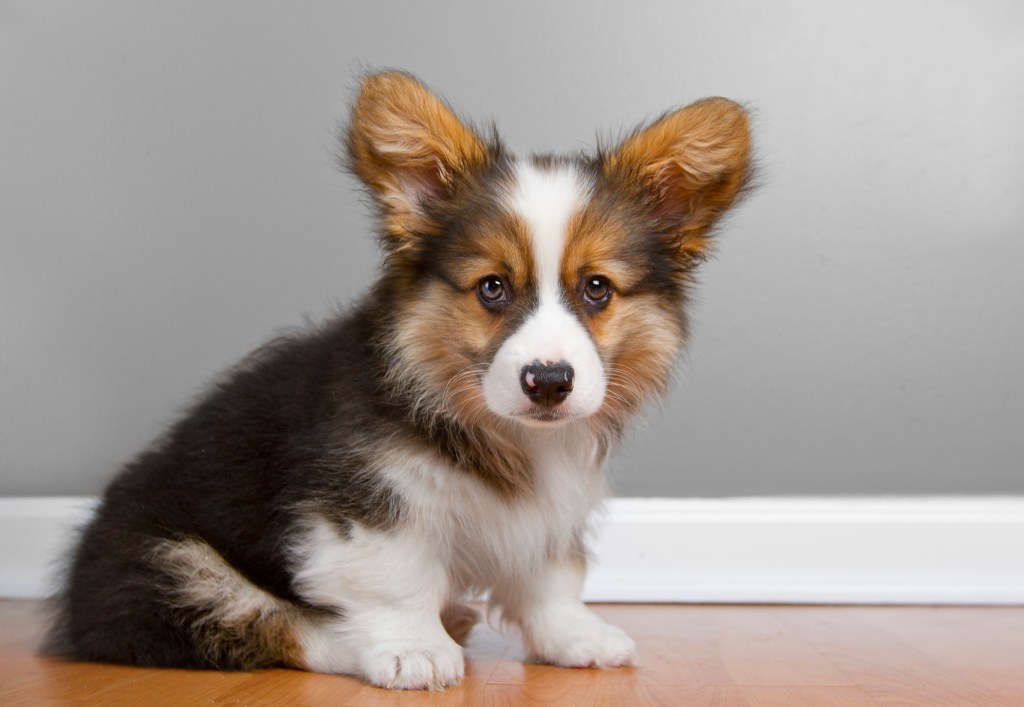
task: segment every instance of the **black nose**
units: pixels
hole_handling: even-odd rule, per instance
[[[574,374],[573,368],[567,362],[561,362],[554,364],[543,364],[538,361],[523,367],[521,374],[521,383],[524,393],[536,404],[546,407],[555,407],[564,401],[572,391]]]

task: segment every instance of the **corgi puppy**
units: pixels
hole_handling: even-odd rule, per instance
[[[486,593],[493,615],[520,632],[531,659],[566,667],[613,667],[634,662],[635,644],[622,630],[604,623],[581,602],[588,520],[607,492],[602,466],[633,413],[665,388],[688,330],[685,309],[695,267],[706,257],[713,225],[745,189],[750,171],[751,149],[747,114],[734,102],[711,97],[670,113],[593,155],[513,157],[494,136],[475,131],[418,81],[405,73],[382,72],[364,78],[344,140],[350,166],[375,199],[383,257],[379,280],[347,314],[311,331],[270,341],[221,378],[176,425],[114,478],[73,553],[45,650],[75,660],[231,670],[280,666],[357,676],[377,686],[402,689],[442,688],[459,683],[465,673],[461,642],[478,617],[462,600]]]

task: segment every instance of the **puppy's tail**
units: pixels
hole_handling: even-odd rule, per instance
[[[250,670],[273,666],[304,667],[303,652],[299,643],[297,628],[305,619],[303,610],[290,602],[278,598],[252,583],[235,569],[207,543],[194,539],[160,541],[154,548],[153,560],[171,581],[167,599],[169,605],[186,621],[197,651],[211,665],[220,669]]]

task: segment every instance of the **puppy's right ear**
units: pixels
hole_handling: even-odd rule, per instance
[[[383,215],[387,245],[394,251],[413,246],[416,236],[433,233],[436,229],[429,216],[433,206],[450,196],[456,179],[462,173],[488,161],[488,146],[475,132],[460,121],[446,104],[412,76],[400,72],[388,71],[367,76],[362,83],[360,93],[353,109],[347,139],[348,158],[351,169],[375,194]]]

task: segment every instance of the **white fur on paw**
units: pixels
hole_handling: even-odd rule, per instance
[[[614,667],[634,665],[636,661],[636,650],[634,641],[620,628],[598,621],[583,623],[566,630],[560,634],[552,633],[539,640],[535,635],[532,650],[534,657],[543,662],[564,667],[586,668],[591,667]]]
[[[393,689],[441,689],[458,684],[464,676],[464,658],[460,647],[451,640],[448,644],[411,643],[407,644],[389,644],[374,646],[364,659],[364,671],[366,679],[376,686]]]

